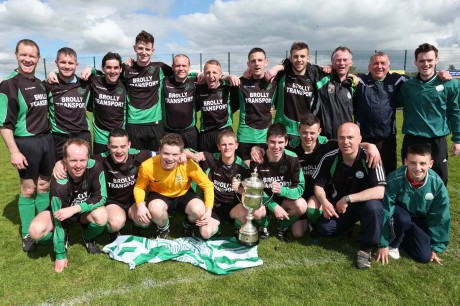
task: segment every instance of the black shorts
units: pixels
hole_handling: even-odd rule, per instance
[[[200,199],[195,193],[193,190],[189,189],[184,195],[174,198],[167,197],[155,192],[150,192],[147,198],[147,203],[150,203],[152,200],[159,199],[163,201],[167,204],[168,208],[168,214],[170,215],[174,213],[179,205],[180,205],[181,211],[185,213],[185,208],[190,201],[196,198]]]
[[[111,199],[107,199],[105,206],[107,206],[113,204],[118,206],[122,209],[123,209],[126,215],[128,215],[128,211],[131,206],[134,203],[123,203],[116,200]]]
[[[21,179],[37,179],[39,175],[46,176],[51,176],[55,163],[54,146],[52,137],[50,133],[41,135],[29,137],[15,137],[16,144],[19,150],[25,157],[27,159],[28,165],[26,169],[18,170]]]
[[[378,148],[382,161],[386,176],[397,168],[397,155],[396,151],[397,147],[396,134],[393,134],[388,137],[383,139],[373,139],[363,138],[361,142],[366,142],[374,144]]]
[[[230,222],[233,220],[230,216],[230,212],[235,206],[239,204],[239,201],[235,201],[234,203],[227,204],[229,203],[224,204],[218,203],[214,203],[213,209],[213,213],[212,217],[217,220],[221,222],[222,221],[226,221]]]
[[[217,147],[217,138],[219,133],[225,130],[228,130],[233,131],[232,127],[230,126],[218,130],[214,130],[205,132],[200,132],[198,138],[198,151],[203,152],[217,153],[219,151]]]
[[[187,148],[192,149],[196,151],[198,148],[198,132],[196,128],[197,127],[192,127],[192,128],[184,130],[178,131],[165,129],[165,133],[176,133],[180,135],[184,142],[184,148]]]
[[[131,147],[137,149],[142,150],[159,151],[159,146],[160,140],[164,134],[164,129],[162,121],[157,121],[149,125],[143,124],[126,124],[126,131],[128,132],[129,138],[131,142]]]
[[[92,152],[92,142],[91,135],[89,131],[81,131],[83,132],[68,134],[52,133],[53,140],[54,144],[54,148],[55,160],[57,161],[62,160],[63,156],[63,147],[64,145],[67,141],[68,140],[72,138],[78,138],[87,141],[90,147],[90,156]]]
[[[237,151],[236,152],[237,155],[244,160],[251,160],[251,150],[253,146],[258,146],[264,149],[264,151],[267,147],[267,144],[265,143],[247,143],[239,142]]]

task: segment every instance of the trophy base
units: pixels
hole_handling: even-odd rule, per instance
[[[253,233],[249,234],[245,233],[240,231],[240,232],[237,238],[238,243],[245,246],[255,246],[259,244],[259,239],[258,234],[259,233],[255,232],[255,236]]]

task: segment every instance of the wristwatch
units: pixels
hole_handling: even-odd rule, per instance
[[[348,194],[346,197],[345,195],[345,201],[348,205],[352,204],[350,198]]]

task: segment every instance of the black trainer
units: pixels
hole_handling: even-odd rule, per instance
[[[109,233],[109,242],[111,243],[115,241],[118,237],[119,235],[120,237],[120,233],[119,231],[115,231],[117,232]]]
[[[28,234],[22,239],[22,243],[23,251],[26,252],[33,252],[36,248],[36,243]]]
[[[168,239],[170,231],[170,229],[168,228],[165,230],[158,230],[158,234],[156,238],[164,239]]]
[[[259,227],[258,231],[259,235],[259,237],[261,240],[265,240],[269,239],[270,235],[269,230],[268,232],[268,228],[264,227]]]
[[[96,240],[87,241],[83,238],[86,249],[89,254],[97,254],[101,253],[101,251],[98,245],[95,241]]]
[[[283,242],[287,242],[289,241],[288,236],[288,228],[278,228],[277,236],[279,240]]]

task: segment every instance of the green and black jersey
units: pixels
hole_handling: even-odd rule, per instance
[[[9,129],[13,131],[14,136],[19,137],[27,137],[49,133],[50,129],[50,123],[48,119],[48,103],[45,88],[40,80],[36,78],[30,79],[19,73],[15,70],[0,83],[0,126]]]
[[[276,82],[270,83],[263,79],[248,79],[241,77],[238,93],[240,113],[240,117],[237,135],[239,142],[248,143],[265,143],[267,130],[272,123],[272,118],[271,109],[274,105],[274,101],[276,94]]]
[[[116,84],[109,84],[106,80],[104,76],[95,75],[91,75],[90,79],[93,101],[89,106],[89,110],[93,112],[93,126],[94,142],[105,145],[108,141],[108,135],[113,128],[124,128],[126,120],[126,111],[128,103],[128,98],[126,88],[122,82],[119,79]]]
[[[135,124],[148,125],[162,120],[160,100],[162,89],[161,85],[165,76],[174,75],[171,67],[161,62],[152,62],[144,67],[139,66],[135,61],[132,67],[125,64],[123,64],[123,79],[127,85],[129,97],[127,116],[127,124]]]
[[[133,187],[136,181],[139,168],[142,162],[146,160],[152,156],[152,152],[147,150],[139,150],[130,148],[128,152],[128,157],[125,163],[120,164],[114,162],[109,151],[103,153],[99,155],[95,155],[94,159],[98,161],[103,165],[107,187],[108,198],[106,204],[118,203],[123,204],[130,204],[134,203]]]
[[[64,179],[56,180],[53,176],[51,179],[50,195],[51,201],[51,208],[53,213],[61,209],[80,204],[81,210],[80,214],[86,213],[92,211],[105,204],[107,198],[106,183],[102,164],[91,159],[88,162],[85,172],[79,182],[75,182],[69,175]],[[62,223],[71,221],[69,219],[80,215],[75,215],[62,222],[53,217],[55,226],[54,233],[54,247],[56,254],[56,259],[66,259],[65,236],[64,229]]]
[[[202,132],[215,131],[232,125],[232,115],[238,108],[238,97],[236,91],[238,87],[232,87],[222,82],[218,88],[214,89],[208,88],[207,84],[199,85],[196,87],[195,98],[196,111],[201,111],[200,123],[200,131]]]
[[[298,156],[304,177],[305,181],[305,189],[302,197],[307,200],[314,194],[313,190],[314,182],[312,177],[317,168],[320,161],[326,153],[333,150],[338,148],[338,144],[336,140],[327,141],[327,138],[321,136],[317,139],[317,143],[312,153],[305,153],[299,138],[294,139],[289,142],[289,146],[294,153]]]
[[[201,167],[205,172],[214,185],[214,202],[216,203],[232,205],[238,202],[236,195],[232,188],[232,179],[239,174],[243,178],[249,177],[249,167],[236,155],[235,160],[231,165],[224,164],[221,159],[221,153],[216,153],[212,154],[207,152],[203,152],[205,156],[205,160],[199,163]]]
[[[86,112],[87,106],[90,99],[90,87],[89,83],[75,76],[73,81],[66,83],[57,74],[59,83],[55,84],[44,82],[48,98],[49,108],[49,116],[53,133],[66,134],[80,133],[81,132],[89,131],[89,119]]]
[[[301,117],[306,114],[311,113],[311,108],[316,98],[317,94],[316,84],[324,75],[320,66],[314,65],[307,63],[306,71],[306,75],[296,75],[293,71],[289,61],[285,59],[285,73],[278,83],[278,89],[276,97],[276,110],[275,122],[279,122],[286,126],[287,131],[289,135],[298,136],[298,127]]]
[[[259,177],[262,179],[265,186],[264,191],[264,201],[269,209],[273,211],[277,204],[281,204],[282,198],[285,198],[295,200],[301,197],[304,191],[305,182],[303,173],[297,155],[289,150],[285,150],[281,158],[278,162],[269,162],[267,155],[265,153],[263,164],[258,164],[251,160],[250,169],[252,173],[256,167]],[[273,195],[272,190],[272,182],[279,182],[282,187],[280,195]],[[268,201],[270,196],[274,197]]]
[[[196,117],[194,96],[196,85],[195,83],[197,80],[196,76],[190,76],[182,83],[177,82],[173,75],[164,79],[163,83],[162,100],[163,101],[162,105],[163,123],[166,129],[178,131],[185,130],[194,127],[196,124]]]

